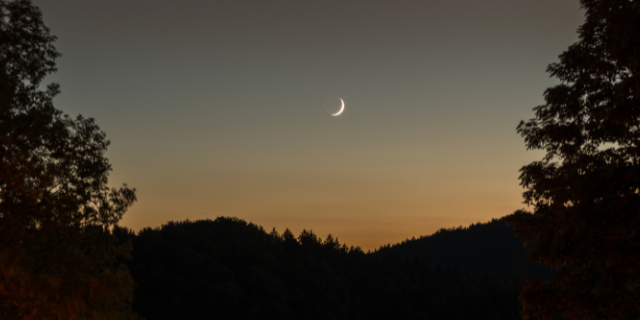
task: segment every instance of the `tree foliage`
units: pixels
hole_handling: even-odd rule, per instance
[[[114,228],[114,232],[123,242],[132,239],[135,256],[126,262],[138,284],[134,300],[134,310],[148,319],[329,319],[519,319],[517,297],[520,285],[511,278],[468,278],[453,269],[428,266],[418,260],[403,261],[394,256],[380,257],[365,254],[360,248],[346,246],[330,235],[322,239],[312,232],[303,230],[297,237],[287,229],[281,235],[275,230],[267,232],[259,226],[234,218],[221,217],[214,220],[171,222],[155,229],[147,228],[136,234],[123,228]]]
[[[46,75],[56,71],[55,59],[60,56],[53,45],[55,38],[43,23],[40,10],[27,0],[0,0],[0,319],[108,319],[123,318],[128,314],[126,301],[132,297],[133,280],[124,266],[117,266],[116,255],[127,255],[130,248],[125,245],[117,247],[109,228],[120,219],[129,206],[136,200],[135,190],[124,187],[118,190],[107,188],[108,176],[111,167],[105,155],[109,142],[92,119],[86,119],[80,116],[73,120],[53,107],[53,99],[59,92],[58,84],[41,85]]]
[[[544,158],[521,168],[521,185],[525,187],[524,202],[533,207],[533,211],[520,210],[504,219],[526,243],[536,243],[529,256],[534,260],[543,262],[557,269],[557,274],[548,281],[533,280],[521,294],[523,316],[547,319],[561,313],[572,319],[638,319],[640,308],[640,165],[640,2],[633,0],[580,0],[585,11],[585,23],[579,29],[579,40],[560,55],[560,62],[549,65],[548,72],[562,83],[545,90],[545,104],[535,108],[535,118],[519,124],[518,131],[524,138],[528,149],[541,149],[546,151]]]
[[[398,255],[400,258],[412,260],[416,258],[429,265],[434,265],[438,264],[454,268],[471,277],[485,276],[492,277],[507,277],[518,278],[522,280],[537,277],[548,278],[554,273],[554,269],[539,263],[533,263],[527,259],[526,248],[521,245],[521,240],[513,236],[513,230],[502,221],[493,218],[490,222],[473,224],[467,227],[460,227],[448,229],[443,228],[428,236],[421,236],[416,239],[408,239],[400,243],[385,245],[376,250],[371,254],[378,256]]]

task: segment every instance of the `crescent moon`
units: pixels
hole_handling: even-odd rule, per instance
[[[341,109],[337,112],[333,114],[330,115],[334,116],[338,116],[342,113],[343,113],[345,106],[345,104],[341,97],[340,99],[342,104],[341,107]]]

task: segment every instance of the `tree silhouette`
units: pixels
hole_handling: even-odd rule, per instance
[[[545,104],[535,108],[535,118],[519,124],[518,131],[525,139],[527,149],[541,149],[546,151],[544,158],[523,167],[520,177],[525,203],[533,206],[533,212],[519,210],[504,219],[525,242],[537,244],[528,254],[534,260],[543,262],[557,269],[557,274],[548,281],[533,280],[520,295],[525,318],[549,319],[561,313],[572,319],[638,319],[640,306],[640,168],[640,2],[632,0],[581,0],[581,5],[586,11],[584,24],[579,28],[579,40],[560,55],[560,62],[549,65],[548,72],[562,83],[545,91]]]
[[[513,230],[502,221],[495,219],[485,223],[477,223],[469,226],[446,229],[441,229],[429,236],[423,236],[389,246],[385,245],[371,253],[376,256],[383,256],[396,255],[402,259],[412,260],[416,258],[425,263],[432,266],[439,264],[443,266],[451,267],[471,277],[513,277],[523,279],[538,277],[548,278],[554,273],[554,269],[539,263],[532,263],[526,258],[527,249],[521,245],[521,240],[513,236]]]
[[[59,55],[52,43],[55,39],[44,24],[39,9],[26,0],[0,1],[0,319],[121,319],[130,315],[126,301],[132,296],[133,280],[124,266],[117,266],[116,255],[127,255],[130,249],[127,245],[115,246],[115,238],[108,229],[120,219],[126,210],[136,199],[134,190],[124,187],[119,190],[108,190],[107,179],[111,167],[104,155],[109,142],[92,119],[86,119],[80,116],[75,121],[53,107],[52,98],[60,92],[58,84],[50,84],[43,90],[40,85],[46,75],[55,71],[55,60]]]
[[[137,283],[133,309],[150,320],[167,319],[396,319],[494,319],[519,320],[517,298],[519,283],[512,278],[467,278],[451,268],[435,269],[418,260],[403,261],[393,256],[380,257],[364,254],[360,248],[348,247],[330,235],[323,241],[311,231],[303,230],[296,238],[289,229],[280,235],[275,229],[268,233],[263,228],[236,218],[220,217],[214,220],[170,222],[159,228],[145,228],[137,234],[117,226],[113,232],[124,242],[132,240],[135,256],[126,262]]]

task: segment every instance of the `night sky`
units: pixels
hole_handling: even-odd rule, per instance
[[[558,55],[577,40],[577,29],[584,19],[578,1],[536,0],[307,1],[87,0],[35,0],[57,41],[56,46],[63,56],[58,60],[58,72],[47,79],[61,84],[62,94],[55,99],[56,107],[73,116],[93,117],[112,142],[107,155],[114,168],[109,181],[114,188],[125,182],[137,189],[138,201],[119,224],[138,230],[177,220],[214,219],[219,216],[234,216],[282,232],[287,227],[297,234],[304,228],[324,237],[330,233],[348,244],[368,249],[449,228],[499,218],[523,207],[518,177],[522,166],[541,157],[541,152],[526,151],[523,139],[515,132],[519,121],[534,117],[532,108],[543,103],[544,90],[558,82],[545,72],[547,65],[558,60]],[[344,113],[334,118],[325,111],[325,99],[338,96],[345,101]]]

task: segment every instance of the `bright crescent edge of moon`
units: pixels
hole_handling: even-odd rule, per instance
[[[343,112],[345,107],[344,101],[341,97],[340,99],[342,103],[341,108],[337,113],[333,114],[330,115],[334,116],[338,116]]]

